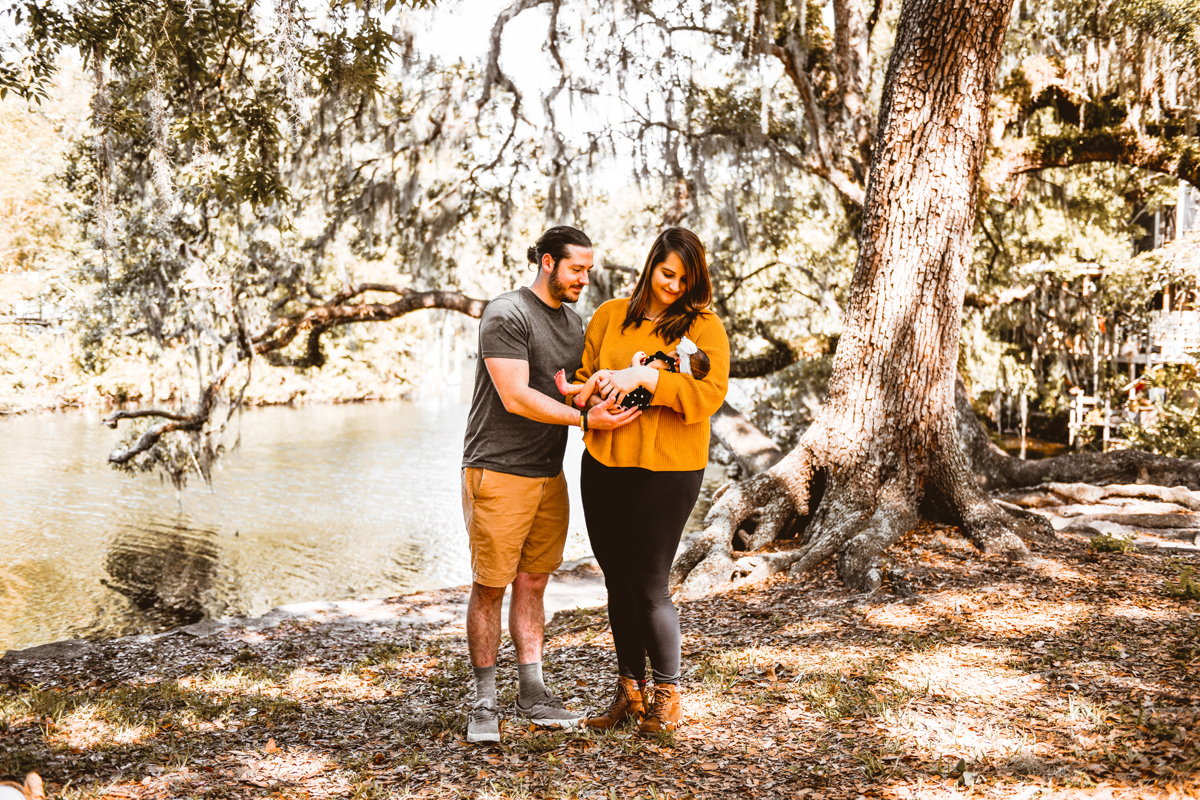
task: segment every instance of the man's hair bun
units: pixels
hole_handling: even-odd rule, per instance
[[[543,255],[551,255],[556,268],[560,260],[569,256],[568,247],[573,246],[591,250],[593,246],[589,238],[581,231],[569,226],[557,226],[548,230],[541,235],[535,244],[527,249],[527,258],[529,263],[539,266]]]

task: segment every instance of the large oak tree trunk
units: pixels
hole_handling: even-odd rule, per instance
[[[990,500],[973,480],[955,427],[955,370],[979,171],[983,155],[989,101],[1012,0],[909,0],[903,7],[883,92],[876,152],[867,188],[861,243],[844,330],[836,353],[827,403],[793,451],[767,471],[719,494],[703,534],[692,541],[676,562],[674,577],[685,594],[701,591],[740,574],[811,568],[836,555],[842,580],[853,589],[872,590],[880,584],[879,556],[923,514],[957,521],[982,550],[1019,556],[1028,552],[1017,533],[1033,516],[1013,517]],[[736,535],[750,551],[773,539],[798,516],[806,523],[801,548],[734,561],[729,548]]]

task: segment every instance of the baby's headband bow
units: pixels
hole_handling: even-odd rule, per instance
[[[685,336],[680,341],[676,348],[679,358],[679,369],[682,374],[693,375],[690,364],[690,356],[698,352],[698,348],[695,343]]]

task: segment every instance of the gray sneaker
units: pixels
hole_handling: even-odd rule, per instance
[[[475,702],[470,711],[468,717],[466,741],[470,743],[495,743],[500,741],[499,724],[499,716],[495,701],[491,699],[483,699]]]
[[[571,729],[581,725],[585,716],[568,710],[561,699],[547,692],[544,696],[529,706],[524,706],[519,699],[516,704],[516,710],[518,714],[529,719],[533,724],[545,727],[560,727]]]

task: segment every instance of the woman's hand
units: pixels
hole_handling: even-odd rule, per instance
[[[619,404],[631,392],[640,386],[645,386],[652,394],[657,386],[658,371],[650,367],[642,366],[636,366],[613,372],[601,378],[598,385],[601,395],[606,399],[612,399]]]

